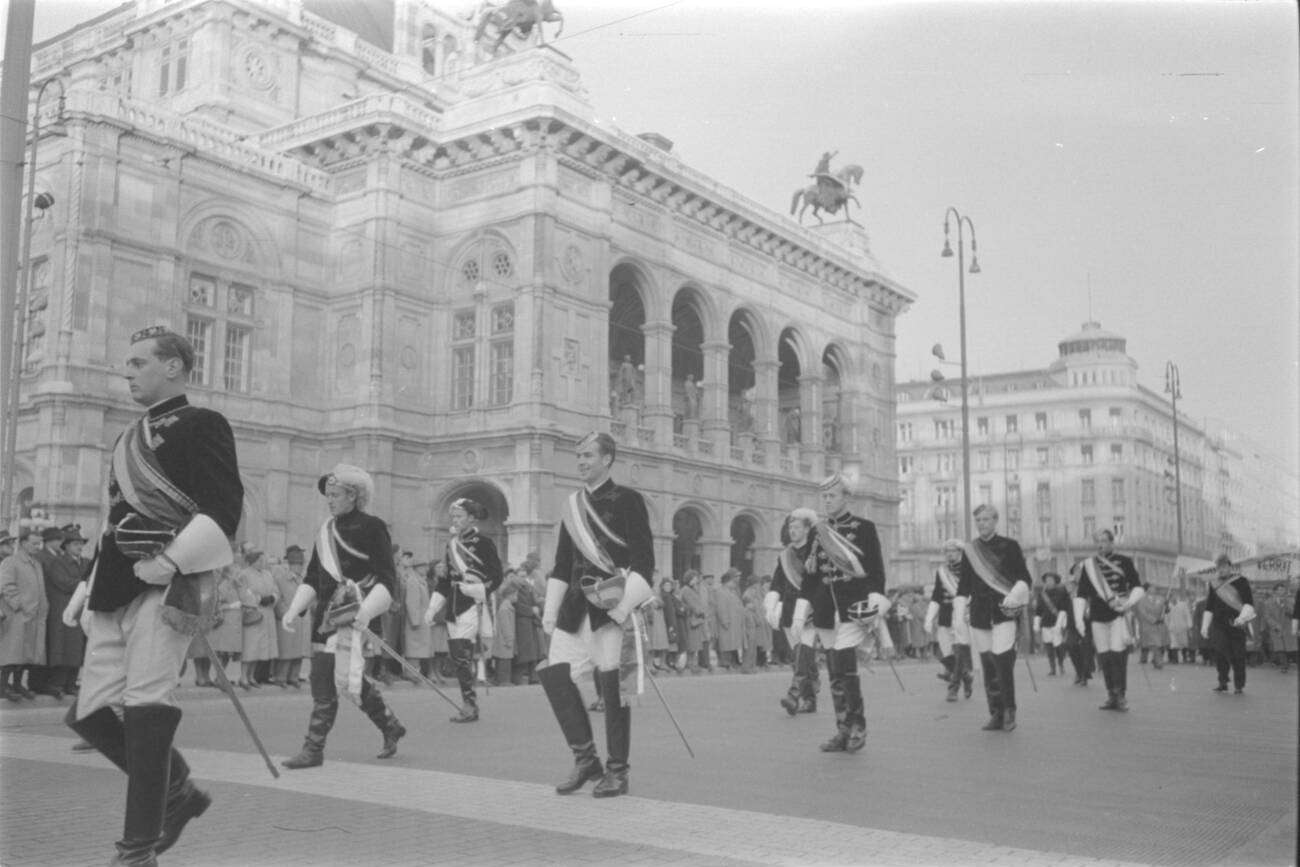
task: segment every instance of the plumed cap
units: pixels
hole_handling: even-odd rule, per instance
[[[321,494],[325,494],[327,486],[332,484],[352,489],[358,493],[359,498],[368,503],[373,496],[374,488],[374,482],[369,473],[359,467],[339,462],[329,473],[322,475],[318,481],[318,489]]]

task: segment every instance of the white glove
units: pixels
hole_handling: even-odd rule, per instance
[[[891,609],[891,604],[887,597],[878,593],[870,593],[867,599],[869,606],[875,608],[878,617],[882,617]]]
[[[932,600],[927,607],[927,611],[924,622],[924,629],[927,634],[933,634],[938,614],[940,607],[939,603]]]
[[[1075,626],[1081,636],[1086,636],[1085,625],[1085,616],[1087,609],[1087,600],[1076,597],[1073,601],[1073,610]]]
[[[1257,613],[1251,604],[1243,604],[1242,610],[1233,622],[1233,626],[1241,626],[1255,619]]]
[[[388,611],[392,603],[392,597],[390,591],[385,585],[376,583],[360,602],[355,617],[354,622],[364,626],[376,617]]]
[[[1294,636],[1300,637],[1300,619],[1291,619],[1291,627],[1293,635]]]
[[[1010,592],[1005,595],[1002,605],[1005,608],[1018,608],[1027,604],[1029,597],[1029,587],[1024,581],[1017,581]]]
[[[1064,631],[1067,625],[1067,616],[1064,610],[1057,611],[1058,612],[1055,624],[1056,628]]]
[[[1033,628],[1035,632],[1041,631],[1042,618],[1036,614],[1033,619]]]
[[[1126,612],[1132,609],[1145,595],[1145,590],[1140,586],[1133,589],[1129,594],[1128,598],[1121,607],[1120,611]]]
[[[286,631],[294,632],[294,622],[309,608],[316,598],[315,589],[305,584],[300,584],[297,589],[281,621],[281,625]]]
[[[430,602],[424,614],[424,623],[428,626],[432,626],[438,613],[446,603],[446,598],[439,593],[434,592],[431,596]]]
[[[82,581],[77,586],[62,614],[61,618],[64,625],[70,628],[78,626],[88,593],[88,587],[86,582]]]
[[[551,635],[556,628],[560,608],[569,586],[567,582],[556,578],[549,578],[547,582],[545,599],[543,608],[542,623],[543,630],[546,635]]]
[[[1201,635],[1202,639],[1209,639],[1210,629],[1212,619],[1212,613],[1207,611],[1202,614]]]
[[[953,612],[954,620],[960,622],[968,624],[969,622],[968,598],[964,596],[956,596],[953,602]]]
[[[486,598],[486,585],[479,581],[462,581],[457,585],[460,592],[473,599],[480,604],[485,602]]]
[[[802,631],[811,613],[811,607],[810,602],[806,599],[801,598],[796,600],[793,612],[792,623],[792,627],[797,631]]]
[[[781,608],[779,594],[775,591],[770,591],[765,595],[763,603],[765,618],[770,628],[774,630],[779,628]]]

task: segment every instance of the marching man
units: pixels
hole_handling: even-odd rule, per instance
[[[1250,624],[1256,617],[1251,588],[1247,579],[1234,569],[1231,559],[1224,553],[1215,558],[1216,574],[1210,579],[1201,628],[1202,638],[1208,640],[1214,649],[1218,680],[1215,692],[1224,693],[1228,690],[1229,670],[1231,670],[1235,694],[1242,695],[1246,681],[1246,642]]]
[[[773,629],[783,629],[794,652],[793,676],[787,695],[779,701],[789,715],[815,712],[819,675],[815,653],[816,631],[806,616],[817,578],[807,574],[806,564],[812,548],[812,529],[817,521],[817,512],[807,508],[797,508],[790,513],[785,523],[782,541],[787,543],[778,556],[770,589],[763,602],[769,626]],[[806,619],[794,622],[794,612],[799,599],[806,600],[802,609]]]
[[[928,607],[925,622],[925,632],[935,634],[948,677],[947,701],[956,702],[959,689],[963,688],[967,700],[972,696],[973,676],[973,663],[970,647],[970,629],[964,619],[956,619],[953,615],[953,605],[959,585],[958,571],[962,561],[962,542],[958,539],[948,539],[944,546],[946,562],[936,570],[934,587]]]
[[[577,472],[584,485],[565,502],[552,575],[548,581],[543,616],[543,630],[551,636],[547,665],[538,675],[575,762],[571,776],[555,788],[559,795],[572,794],[590,780],[599,780],[591,793],[597,798],[621,796],[629,791],[630,713],[621,684],[625,629],[631,629],[635,646],[640,646],[634,609],[652,596],[649,579],[654,569],[653,541],[645,502],[637,491],[617,484],[609,477],[616,454],[615,440],[604,432],[586,435],[576,446]],[[604,703],[607,762],[603,767],[595,746],[590,719],[575,681],[594,666],[598,693]]]
[[[1103,529],[1093,535],[1098,547],[1098,553],[1084,560],[1074,605],[1076,628],[1083,634],[1085,618],[1090,621],[1092,638],[1109,697],[1099,710],[1128,711],[1126,698],[1129,634],[1126,615],[1145,595],[1132,559],[1114,551],[1114,538],[1111,530]]]
[[[1017,726],[1014,669],[1016,657],[1015,644],[1019,614],[1028,602],[1031,582],[1020,546],[1016,541],[996,534],[998,512],[992,505],[982,504],[973,511],[978,537],[963,546],[964,554],[960,569],[960,580],[954,605],[954,620],[969,618],[972,647],[980,655],[990,719],[982,728],[987,731],[1001,730],[1010,732]]]
[[[396,754],[397,743],[407,731],[385,703],[379,689],[365,676],[364,639],[350,624],[366,625],[372,632],[379,628],[378,619],[392,604],[396,575],[389,532],[385,521],[364,511],[373,496],[374,482],[365,469],[341,463],[318,480],[318,490],[326,497],[331,517],[321,525],[304,579],[282,619],[282,627],[290,632],[304,612],[312,608],[312,656],[310,678],[313,707],[301,752],[280,764],[292,770],[323,765],[324,744],[337,716],[340,690],[347,693],[382,733],[383,743],[377,758],[386,759]]]
[[[189,405],[185,390],[196,355],[188,339],[157,325],[132,334],[125,374],[133,400],[148,412],[122,434],[114,448],[108,482],[109,519],[98,543],[86,593],[79,588],[63,615],[67,625],[80,621],[88,636],[79,695],[67,718],[68,726],[128,775],[123,836],[112,864],[156,866],[156,855],[175,845],[186,823],[206,811],[212,798],[192,784],[186,759],[171,744],[182,714],[172,694],[192,638],[209,630],[214,623],[215,570],[232,562],[228,538],[238,528],[243,496],[233,435],[227,419],[218,412]]]
[[[836,733],[819,748],[825,752],[856,752],[865,746],[866,730],[865,711],[857,665],[857,648],[865,639],[873,618],[883,617],[891,605],[883,594],[885,579],[883,559],[875,524],[849,511],[850,483],[841,473],[833,474],[820,484],[820,496],[825,519],[817,525],[810,577],[815,572],[817,579],[811,600],[812,617],[819,639],[826,650],[831,693],[836,716]],[[793,616],[795,623],[803,622],[809,602],[801,598],[796,604]]]

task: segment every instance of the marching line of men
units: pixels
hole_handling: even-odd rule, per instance
[[[232,429],[221,413],[190,405],[185,392],[196,354],[187,338],[156,325],[132,335],[125,373],[132,398],[146,411],[114,444],[109,477],[107,520],[95,543],[89,571],[62,613],[65,625],[79,625],[88,639],[79,692],[65,722],[128,776],[122,834],[112,864],[148,867],[177,842],[186,824],[207,812],[213,799],[190,780],[190,768],[172,742],[182,715],[174,696],[178,673],[193,643],[216,659],[206,636],[217,621],[216,573],[232,561],[231,544],[244,498]],[[565,500],[541,623],[551,642],[540,680],[574,764],[555,792],[568,795],[592,781],[598,799],[629,793],[632,696],[642,694],[646,637],[639,607],[650,598],[655,562],[647,509],[642,494],[611,479],[617,444],[608,433],[591,433],[574,447],[581,487]],[[836,729],[820,751],[851,754],[862,750],[868,735],[857,653],[889,609],[882,552],[875,524],[850,512],[850,482],[837,472],[819,486],[822,517],[805,508],[789,515],[766,612],[773,628],[784,628],[796,652],[792,683],[781,704],[790,715],[815,711],[818,679],[814,647],[824,648]],[[395,655],[375,634],[398,592],[388,524],[366,511],[375,491],[372,477],[362,468],[341,463],[317,481],[331,516],[321,524],[306,571],[280,623],[284,630],[311,629],[311,711],[301,752],[281,763],[288,769],[320,767],[342,694],[361,709],[382,734],[381,760],[392,757],[406,731],[366,672],[366,643]],[[962,684],[971,695],[973,650],[979,654],[990,715],[984,730],[1014,731],[1018,723],[1014,671],[1017,623],[1030,599],[1030,580],[1019,543],[996,533],[998,511],[985,504],[974,511],[978,538],[945,544],[946,563],[937,572],[926,623],[939,625],[951,700]],[[490,595],[503,580],[495,545],[476,528],[487,515],[481,504],[464,499],[452,503],[444,575],[431,595],[426,623],[445,610],[463,706],[453,723],[478,721],[473,652]],[[1106,709],[1125,709],[1125,614],[1143,596],[1131,560],[1115,553],[1108,534],[1089,560],[1072,611],[1077,632],[1092,632],[1110,697]],[[1220,647],[1219,690],[1225,692],[1230,668],[1239,694],[1245,682],[1243,625],[1255,616],[1249,584],[1224,563],[1208,597],[1201,633]],[[605,760],[601,759],[576,679],[592,671],[604,706]],[[1039,600],[1059,636],[1064,602],[1056,596]]]

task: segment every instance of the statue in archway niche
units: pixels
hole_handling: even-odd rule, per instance
[[[694,374],[688,374],[683,385],[685,405],[684,419],[698,419],[700,414],[700,384],[696,382]]]
[[[802,426],[801,411],[798,407],[794,407],[787,412],[785,422],[786,443],[790,445],[796,445],[802,443]]]
[[[742,390],[739,418],[739,430],[743,433],[753,433],[755,429],[756,386],[751,386]]]
[[[830,170],[830,162],[839,152],[824,152],[810,177],[815,178],[815,184],[796,191],[793,197],[790,212],[801,223],[805,211],[811,206],[813,216],[822,224],[821,210],[835,216],[843,206],[845,214],[845,221],[859,226],[849,215],[847,202],[852,201],[861,207],[852,190],[853,186],[861,183],[864,172],[863,166],[855,164],[846,165],[833,174]]]
[[[633,405],[637,402],[638,378],[636,366],[632,363],[630,355],[624,355],[617,372],[615,388],[619,396],[619,402],[623,405],[628,406]]]

